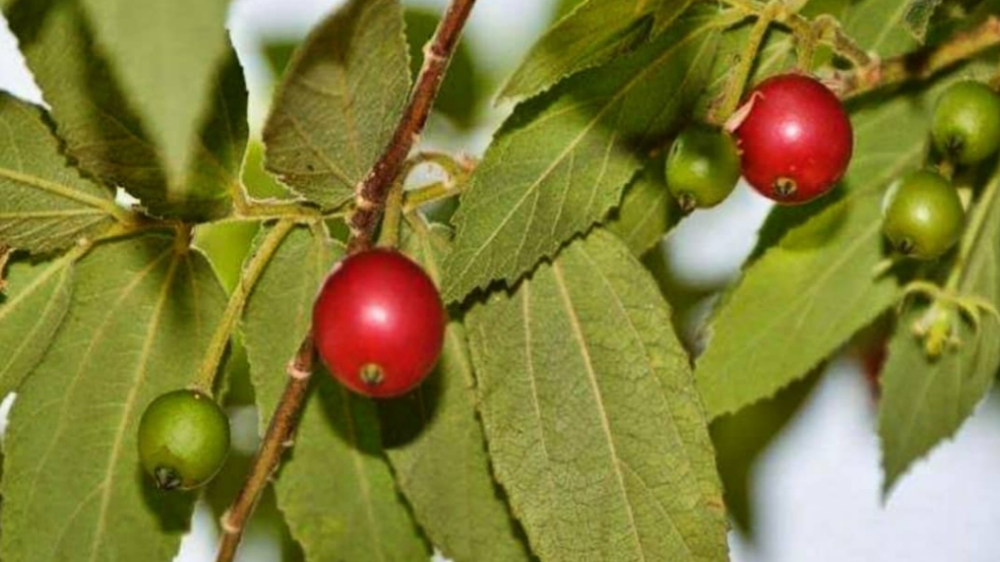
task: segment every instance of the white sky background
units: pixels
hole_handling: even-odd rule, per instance
[[[753,475],[756,492],[755,504],[759,538],[753,547],[732,534],[733,562],[994,562],[1000,558],[1000,403],[993,395],[952,441],[940,447],[904,477],[886,506],[880,504],[881,477],[875,415],[863,380],[854,363],[844,360],[834,363],[808,403],[756,464]],[[732,277],[754,242],[754,234],[769,206],[743,185],[720,209],[696,213],[679,228],[664,247],[679,278],[690,283],[718,283]],[[260,90],[267,84],[264,64],[255,53],[261,37],[298,36],[341,1],[337,0],[234,0],[230,25],[255,96],[251,101],[251,118],[259,122],[266,110],[266,99]],[[478,60],[500,76],[506,76],[540,32],[551,8],[551,0],[478,0],[466,36]],[[7,30],[0,30],[0,87],[35,102],[41,100]],[[214,559],[214,535],[204,510],[196,516],[194,533],[185,542],[178,562],[206,562]],[[266,533],[252,537],[240,560],[244,562],[276,562],[277,551]],[[491,116],[492,125],[463,140],[466,149],[478,153],[489,140],[491,129],[504,114],[500,111]],[[444,0],[412,0],[407,5],[444,6]]]

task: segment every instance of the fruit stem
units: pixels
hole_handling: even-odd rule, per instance
[[[254,254],[245,265],[236,286],[233,290],[222,317],[213,334],[204,358],[190,387],[212,397],[214,382],[224,353],[236,324],[241,316],[249,296],[264,270],[285,238],[297,224],[292,220],[283,220],[276,223],[265,236]]]
[[[960,242],[958,254],[952,267],[944,289],[946,293],[956,294],[964,279],[970,257],[977,243],[984,233],[986,225],[991,214],[998,203],[997,199],[1000,192],[1000,175],[994,174],[993,178],[983,191],[979,200],[972,208],[972,212],[964,234]]]
[[[388,192],[403,168],[410,150],[422,131],[444,75],[475,0],[452,0],[426,49],[425,58],[407,106],[387,147],[357,189],[356,198],[357,208],[348,221],[351,232],[347,250],[349,254],[370,248],[378,221],[382,214]],[[297,423],[299,413],[304,403],[313,369],[314,349],[312,335],[308,334],[288,367],[288,381],[245,482],[233,503],[222,519],[223,535],[216,562],[232,562],[238,548],[245,526],[270,478],[279,464]]]
[[[771,24],[783,6],[780,0],[772,0],[759,12],[751,30],[737,67],[726,87],[723,100],[715,113],[713,121],[720,123],[725,122],[737,109],[748,81],[756,59],[757,54]]]
[[[393,184],[386,201],[384,214],[381,225],[377,246],[393,248],[397,246],[399,242],[400,224],[403,212],[403,203],[404,193],[403,184],[404,176],[400,176]]]

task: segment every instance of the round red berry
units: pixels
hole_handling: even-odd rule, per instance
[[[826,193],[841,179],[849,164],[853,148],[853,134],[849,117],[837,97],[818,80],[799,74],[786,74],[767,79],[753,90],[747,100],[752,104],[746,118],[736,130],[742,152],[742,169],[745,179],[760,193],[780,203],[795,204],[808,202]]]
[[[315,303],[313,314],[313,336],[320,355],[335,378],[358,393],[376,397],[398,396],[416,387],[432,370],[441,352],[446,321],[444,308],[434,283],[421,267],[403,255],[393,250],[377,249],[356,254],[343,260],[327,278]]]

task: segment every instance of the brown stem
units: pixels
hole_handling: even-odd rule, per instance
[[[412,148],[423,129],[451,57],[475,0],[452,0],[431,41],[425,49],[425,60],[404,113],[389,144],[376,163],[356,189],[357,209],[350,218],[351,236],[347,250],[351,254],[370,248],[373,244],[375,231],[391,187],[400,173]],[[232,562],[247,521],[291,441],[306,394],[313,369],[313,342],[311,333],[305,338],[288,369],[288,381],[243,487],[222,520],[223,536],[216,562]]]
[[[304,403],[313,369],[314,354],[312,334],[306,336],[294,358],[288,366],[288,381],[268,427],[265,437],[257,454],[253,460],[247,479],[231,506],[222,518],[222,539],[217,558],[217,562],[230,562],[234,558],[247,521],[252,514],[262,493],[276,469],[285,450],[291,446],[300,411]]]
[[[375,231],[387,196],[393,182],[398,175],[409,153],[422,131],[464,24],[476,0],[452,0],[430,43],[424,49],[424,62],[405,112],[397,127],[389,144],[378,161],[357,188],[357,210],[350,219],[352,237],[348,244],[348,253],[370,248],[373,244]]]
[[[839,78],[837,88],[843,98],[854,97],[882,87],[927,79],[938,72],[948,68],[959,62],[970,59],[982,52],[1000,45],[1000,18],[992,16],[977,27],[967,32],[959,34],[930,50],[920,51],[881,61],[875,60],[871,64]]]

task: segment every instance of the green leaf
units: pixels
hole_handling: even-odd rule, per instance
[[[123,213],[115,205],[111,191],[80,176],[79,172],[71,167],[60,152],[59,141],[48,128],[43,110],[0,92],[0,121],[4,126],[5,133],[0,139],[0,243],[38,253],[47,253],[64,249],[73,245],[82,238],[98,233],[110,227],[116,214]]]
[[[471,348],[479,383],[480,410],[497,480],[504,486],[515,514],[523,524],[536,554],[545,561],[727,560],[726,524],[706,418],[695,388],[686,354],[671,329],[670,312],[655,283],[625,245],[606,232],[599,230],[565,248],[551,264],[543,263],[511,293],[501,291],[471,310],[467,319]]]
[[[761,234],[769,243],[777,224],[792,223],[797,225],[746,270],[740,282],[726,294],[711,323],[709,347],[698,361],[695,376],[711,417],[734,411],[768,396],[809,371],[893,303],[899,294],[895,277],[888,275],[873,280],[874,267],[884,258],[881,228],[882,189],[900,173],[919,164],[925,151],[930,110],[940,86],[919,95],[903,95],[854,112],[855,154],[844,182],[831,197],[842,197],[817,211],[795,207],[777,207]],[[803,220],[802,213],[813,214]]]
[[[906,0],[863,0],[853,4],[848,10],[844,23],[844,31],[864,49],[875,53],[883,59],[910,51],[918,46],[917,41],[907,28],[906,17],[912,1]]]
[[[433,543],[448,557],[454,560],[526,561],[530,556],[525,545],[516,534],[515,524],[492,479],[482,431],[475,412],[475,381],[468,353],[465,330],[461,322],[452,319],[447,329],[444,349],[435,372],[414,392],[393,401],[379,401],[383,439],[399,487],[411,505],[417,519]],[[402,243],[403,250],[419,261],[432,277],[438,277],[440,261],[449,248],[444,233],[428,230],[414,232],[408,231]]]
[[[600,65],[634,48],[649,36],[652,16],[656,14],[656,27],[664,31],[694,0],[587,0],[553,25],[533,47],[501,92],[501,98],[515,100],[527,99],[545,91],[565,78],[580,71]]]
[[[6,298],[0,305],[0,396],[5,396],[16,389],[45,354],[68,309],[73,283],[73,255],[67,255],[50,262],[34,264],[24,261],[11,264],[6,282]]]
[[[239,187],[239,172],[247,135],[246,110],[246,90],[236,54],[231,50],[212,78],[215,90],[197,138],[191,140],[187,173],[181,176],[169,174],[155,136],[139,116],[100,46],[95,44],[89,21],[77,0],[5,0],[4,14],[51,111],[58,134],[65,143],[65,151],[79,168],[108,185],[121,186],[140,199],[152,215],[199,220],[214,218],[227,214],[230,208],[230,192]]]
[[[211,108],[217,74],[227,56],[228,44],[225,26],[229,0],[79,0],[89,16],[97,41],[121,84],[126,98],[131,101],[151,137],[155,140],[171,186],[182,190],[199,131]]]
[[[55,560],[121,561],[126,560],[169,560],[174,556],[191,514],[191,495],[158,492],[138,464],[135,430],[144,408],[159,394],[186,386],[198,366],[225,305],[225,297],[206,261],[197,252],[178,253],[174,240],[156,235],[98,246],[77,265],[70,311],[46,355],[18,392],[5,445],[6,454],[2,492],[4,500],[0,557],[7,562],[33,562]]]
[[[668,192],[664,177],[663,163],[662,159],[656,159],[648,165],[625,192],[621,204],[610,216],[604,226],[626,243],[636,256],[641,256],[654,247],[662,240],[663,236],[683,218],[683,213]]]
[[[313,376],[313,390],[303,411],[294,446],[275,485],[279,505],[295,537],[310,560],[368,561],[375,560],[426,560],[430,555],[398,494],[391,473],[383,457],[377,413],[373,404],[336,383],[321,367]],[[244,338],[261,417],[261,431],[266,426],[287,382],[286,367],[310,326],[313,300],[323,278],[343,250],[324,234],[301,228],[292,231],[269,263],[248,302],[243,325]]]
[[[406,102],[409,89],[409,67],[402,12],[398,0],[353,0],[315,28],[296,53],[278,89],[263,134],[266,150],[266,167],[300,194],[326,208],[335,207],[351,199],[356,185],[363,179],[389,142]]]
[[[900,319],[896,332],[890,343],[888,358],[882,374],[882,397],[880,403],[879,430],[882,446],[885,477],[883,489],[886,494],[915,461],[927,454],[932,448],[955,433],[985,396],[1000,365],[1000,324],[995,316],[984,314],[978,334],[966,321],[958,321],[960,345],[957,349],[948,348],[938,360],[930,361],[925,353],[922,340],[913,335],[911,328],[927,310],[922,307],[915,307]],[[981,297],[1000,309],[1000,171],[992,178],[974,212],[980,214],[982,222],[971,221],[962,244],[969,247],[968,261],[960,271],[959,295]]]
[[[942,0],[909,0],[909,5],[904,17],[904,24],[908,30],[918,42],[923,43],[926,38],[927,32],[931,19],[935,12],[942,2]]]
[[[642,164],[634,149],[666,133],[686,116],[707,78],[719,35],[712,10],[694,10],[667,33],[632,55],[607,66],[569,79],[550,93],[520,106],[499,132],[475,172],[453,220],[457,227],[454,249],[444,265],[443,297],[450,302],[458,299],[498,278],[510,283],[532,268],[540,258],[552,256],[562,243],[602,219],[619,201],[623,189]]]

